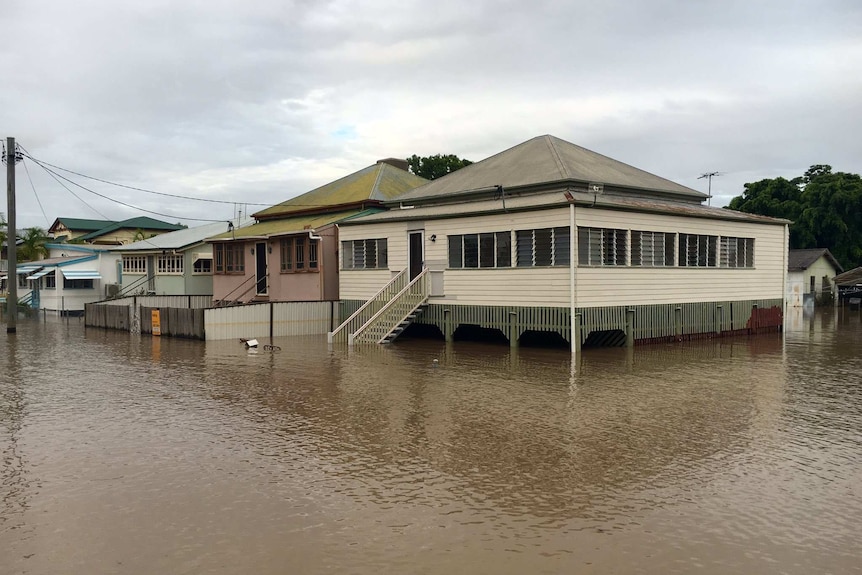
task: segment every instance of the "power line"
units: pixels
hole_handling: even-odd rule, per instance
[[[36,190],[26,162],[23,162],[24,167],[29,181],[35,197],[42,213],[47,225],[50,227],[51,223],[46,214],[43,206]]]
[[[198,198],[149,190],[138,187],[122,184],[91,176],[65,168],[34,158],[25,150],[26,156],[35,162],[40,163],[55,169],[85,178],[107,184],[127,189],[163,196],[181,199],[214,203],[231,204],[241,203],[249,205],[264,206],[269,206],[272,204],[260,203],[240,202],[202,198]]]
[[[44,169],[56,179],[59,178],[67,182],[99,197],[136,210],[164,217],[173,218],[178,218],[191,221],[212,222],[217,222],[224,221],[224,218],[216,219],[211,219],[184,217],[153,211],[120,201],[90,189],[62,175],[55,172],[28,154],[29,159]],[[107,220],[108,218],[84,202],[89,207],[101,215]],[[81,199],[64,185],[63,187],[75,195],[76,198]]]
[[[35,158],[26,149],[19,145],[19,147],[24,150],[23,156],[28,158],[45,169],[46,166],[85,178],[110,185],[141,192],[187,200],[215,203],[238,205],[275,207],[284,201],[276,204],[266,203],[255,203],[243,201],[218,200],[203,198],[199,198],[149,190],[142,188],[118,183],[88,175],[52,164]],[[324,203],[290,203],[289,207],[325,207],[331,205]],[[73,183],[71,179],[63,178]],[[84,189],[90,190],[81,186]]]
[[[84,200],[69,188],[61,181],[58,178],[54,173],[46,169],[50,176],[59,184],[71,194],[91,210],[103,218],[103,219],[110,220],[107,216],[103,214]]]

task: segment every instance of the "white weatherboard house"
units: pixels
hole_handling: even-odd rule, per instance
[[[84,312],[85,304],[95,302],[103,298],[105,284],[116,282],[119,264],[119,255],[110,252],[105,249],[85,244],[45,244],[49,251],[49,258],[37,261],[19,263],[17,273],[25,278],[28,286],[19,296],[28,299],[32,308],[55,312],[61,315],[78,315]]]
[[[837,289],[834,278],[844,270],[829,250],[825,248],[789,250],[788,267],[787,294],[788,306],[793,307],[837,302]]]
[[[340,222],[340,290],[343,317],[358,310],[329,335],[332,341],[387,342],[413,321],[438,327],[448,341],[461,329],[487,328],[500,330],[514,346],[524,336],[544,331],[569,341],[576,350],[581,344],[607,345],[781,329],[787,264],[789,222],[702,205],[707,195],[549,135],[540,136],[408,192],[386,206],[388,211]]]

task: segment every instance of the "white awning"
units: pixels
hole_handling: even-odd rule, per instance
[[[197,261],[203,259],[207,259],[212,260],[213,256],[212,252],[208,253],[194,253],[193,256],[193,261]]]
[[[22,265],[16,267],[16,274],[30,274],[38,270],[44,266],[38,265]]]
[[[26,278],[28,280],[33,280],[38,279],[50,273],[54,272],[56,268],[43,268],[43,269],[31,275]]]
[[[61,272],[66,279],[102,279],[102,277],[97,270],[69,270],[61,268]]]

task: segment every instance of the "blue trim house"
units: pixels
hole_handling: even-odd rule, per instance
[[[49,251],[49,258],[20,264],[16,270],[24,285],[19,292],[19,299],[29,302],[32,308],[55,312],[61,315],[78,315],[83,313],[85,304],[104,299],[105,284],[117,284],[121,254],[89,245],[67,244],[46,244]]]

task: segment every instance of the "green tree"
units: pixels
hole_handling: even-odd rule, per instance
[[[42,228],[34,227],[30,227],[25,229],[22,237],[20,238],[22,242],[17,251],[19,257],[21,261],[32,261],[42,259],[48,256],[49,251],[45,245],[50,239]]]
[[[455,155],[449,154],[445,155],[439,154],[423,157],[414,154],[407,158],[410,172],[421,177],[431,180],[439,178],[473,163],[472,161],[459,158]]]
[[[830,165],[821,164],[811,166],[804,175],[789,181],[783,178],[768,179],[746,184],[743,194],[732,199],[727,208],[745,212],[788,219],[793,222],[790,228],[790,247],[794,249],[824,247],[829,249],[846,270],[862,264],[862,178],[857,174],[839,172],[833,173]]]

